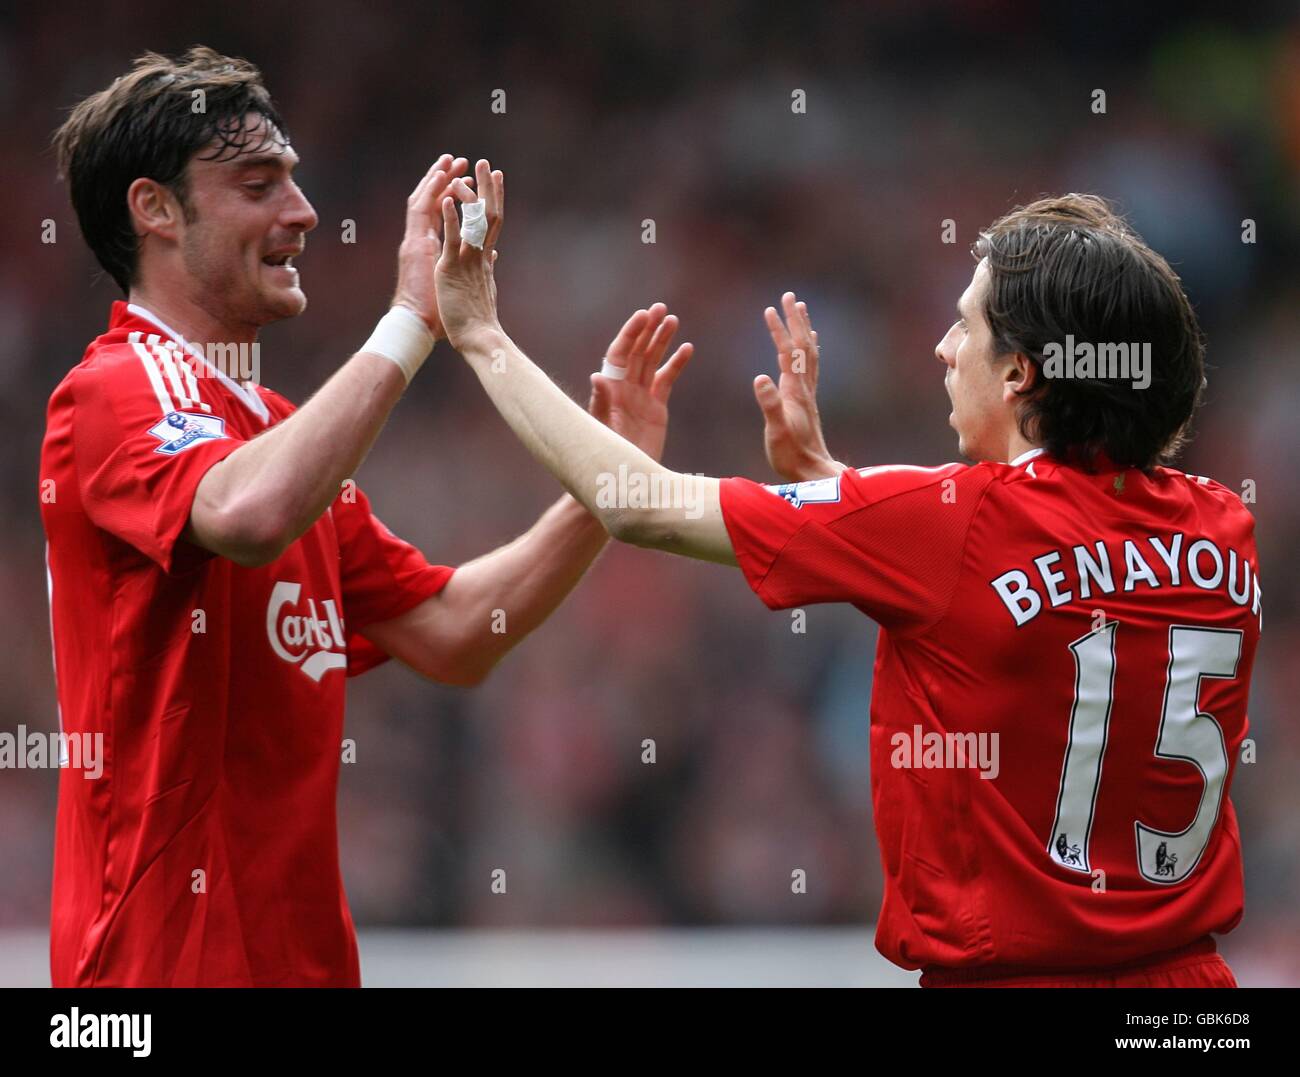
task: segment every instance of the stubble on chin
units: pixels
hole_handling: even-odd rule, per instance
[[[300,288],[295,290],[291,297],[286,297],[282,303],[276,320],[295,317],[305,312],[309,304],[305,291]]]
[[[277,290],[271,291],[258,289],[252,298],[256,306],[256,310],[248,312],[244,320],[260,327],[295,317],[303,313],[307,309],[308,301],[305,291],[299,288],[292,291]]]

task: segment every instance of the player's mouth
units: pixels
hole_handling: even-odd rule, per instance
[[[296,249],[293,251],[273,253],[263,257],[262,264],[272,269],[277,277],[283,278],[289,283],[296,283],[298,279],[298,269],[293,263],[293,258],[302,251]]]

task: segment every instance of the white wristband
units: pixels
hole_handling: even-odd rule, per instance
[[[433,348],[435,339],[423,318],[407,307],[395,304],[379,321],[367,342],[359,350],[384,356],[396,364],[402,372],[408,385]]]
[[[624,366],[617,366],[611,363],[607,357],[602,362],[602,366],[600,372],[603,376],[612,380],[625,380],[627,373],[627,368]]]

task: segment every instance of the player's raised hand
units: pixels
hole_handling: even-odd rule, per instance
[[[602,422],[656,460],[661,458],[667,435],[668,401],[673,385],[693,354],[694,344],[683,343],[663,362],[678,327],[678,320],[663,303],[656,303],[647,310],[638,310],[630,317],[607,349],[603,373],[592,373],[589,411]]]
[[[806,306],[790,291],[782,296],[785,321],[772,306],[765,309],[764,317],[776,349],[780,376],[776,385],[768,375],[759,375],[754,382],[755,396],[765,420],[764,438],[766,454],[774,471],[788,481],[802,481],[836,474],[844,468],[830,456],[823,436],[816,398],[819,354],[817,334],[812,328]]]
[[[475,167],[476,194],[461,180],[452,191],[465,207],[465,224],[458,217],[455,198],[443,197],[441,204],[442,227],[444,231],[442,251],[437,263],[435,279],[439,311],[449,339],[457,348],[468,335],[480,330],[499,330],[493,265],[496,259],[495,245],[503,223],[504,177],[501,171],[492,171],[488,160],[479,160]],[[482,199],[483,211],[469,209]]]
[[[398,282],[392,303],[409,307],[421,316],[438,340],[446,335],[439,313],[434,280],[436,262],[441,250],[441,198],[450,191],[461,199],[472,193],[468,181],[462,178],[468,169],[468,160],[444,153],[436,160],[408,198],[405,233],[398,254]]]

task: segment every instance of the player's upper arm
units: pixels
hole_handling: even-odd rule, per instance
[[[745,579],[771,609],[825,602],[847,602],[857,606],[884,626],[902,632],[919,631],[941,619],[955,591],[969,527],[989,480],[988,471],[955,464],[940,468],[893,466],[847,470],[837,477],[765,487],[744,479],[725,479],[720,493],[723,512]]]
[[[438,600],[455,575],[451,567],[430,563],[415,546],[397,537],[374,515],[365,492],[349,483],[329,509],[339,544],[339,567],[344,617],[349,637],[349,676],[356,675],[393,656],[420,673],[440,679],[446,654],[455,640],[455,625],[443,612],[449,604]]]
[[[491,668],[478,660],[466,645],[468,636],[466,620],[456,600],[455,575],[445,588],[401,614],[369,625],[361,632],[363,636],[386,654],[397,659],[421,675],[441,683],[467,687],[480,684]]]
[[[205,394],[192,372],[156,348],[135,342],[107,349],[69,375],[74,412],[72,427],[78,491],[83,509],[95,525],[125,541],[170,572],[194,566],[208,555],[183,540],[197,489],[210,468],[238,449],[243,440],[229,428],[212,393]]]
[[[189,519],[183,535],[188,542],[228,559],[244,567],[257,567],[275,561],[283,552],[282,540],[273,520],[252,506],[241,506],[229,498],[231,483],[225,470],[236,465],[223,459],[207,470],[196,488]]]

